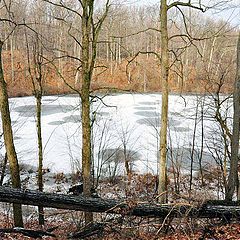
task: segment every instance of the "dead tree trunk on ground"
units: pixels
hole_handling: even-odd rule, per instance
[[[235,202],[217,201],[209,201],[197,206],[186,204],[172,204],[142,203],[129,204],[125,201],[113,200],[114,199],[86,198],[82,196],[75,196],[59,194],[45,193],[34,191],[17,189],[6,187],[0,187],[0,202],[4,202],[22,204],[45,207],[92,212],[98,212],[116,214],[129,215],[143,217],[141,216],[155,217],[159,217],[163,218],[168,217],[177,217],[206,218],[221,218],[228,219],[240,217],[240,201]]]

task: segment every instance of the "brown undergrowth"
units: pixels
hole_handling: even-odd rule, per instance
[[[206,239],[216,240],[233,239],[240,239],[240,225],[236,222],[224,226],[220,219],[189,219],[186,215],[176,219],[168,218],[164,219],[152,218],[143,218],[124,215],[124,213],[117,215],[95,213],[95,221],[101,223],[101,228],[96,230],[93,235],[85,238],[90,240],[95,239],[105,240],[130,239],[134,240],[137,239],[156,239],[160,240],[167,239],[171,240],[176,239],[180,240],[191,239],[201,240]],[[156,190],[157,184],[157,176],[150,174],[138,174],[134,173],[128,177],[117,177],[111,184],[107,178],[101,180],[97,189],[99,194],[103,198],[109,198],[122,199],[134,205],[137,202],[157,202],[157,194]],[[38,226],[36,209],[34,207],[25,212],[25,229],[40,230],[47,231],[54,228],[53,232],[56,236],[56,238],[46,236],[42,239],[67,239],[72,234],[81,230],[84,225],[84,217],[82,212],[50,209],[45,209],[45,214],[46,224],[42,229]],[[169,172],[169,202],[173,203],[187,203],[191,204],[203,201],[211,196],[216,199],[218,195],[216,190],[219,183],[215,179],[205,178],[204,186],[199,181],[197,175],[194,179],[193,186],[193,190],[190,199],[188,189],[189,175],[182,175],[180,180],[179,193],[175,193],[175,184]],[[12,228],[12,217],[9,205],[2,205],[3,212],[0,217],[0,228]],[[0,239],[34,239],[18,234],[2,234]],[[56,185],[61,184],[56,181]]]

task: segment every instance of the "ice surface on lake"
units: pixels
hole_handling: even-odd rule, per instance
[[[117,95],[107,96],[103,99],[105,104],[98,102],[94,102],[92,109],[92,118],[94,121],[93,136],[94,158],[95,166],[102,164],[104,169],[104,165],[109,164],[109,160],[106,154],[116,149],[116,152],[126,146],[129,154],[138,153],[133,156],[126,156],[133,160],[133,170],[141,172],[157,173],[157,160],[159,145],[160,117],[161,103],[161,94],[115,94]],[[49,168],[55,172],[63,172],[68,173],[81,167],[81,112],[80,101],[77,96],[72,95],[70,96],[47,96],[43,98],[42,119],[42,126],[44,149],[44,168]],[[196,162],[202,143],[204,152],[203,157],[203,164],[206,165],[213,162],[212,157],[208,150],[206,142],[213,137],[213,132],[217,135],[221,133],[218,127],[211,118],[212,112],[212,107],[208,98],[204,99],[205,105],[202,112],[210,117],[204,119],[204,142],[201,141],[201,106],[196,104],[204,98],[199,96],[187,96],[181,97],[177,95],[171,95],[169,99],[169,162],[177,159],[187,168],[189,166],[193,141],[193,136],[196,113],[196,108],[198,105],[197,127],[196,136],[194,144],[195,146],[194,157]],[[14,133],[16,148],[18,155],[19,161],[25,163],[37,166],[37,140],[35,106],[35,101],[34,97],[10,98],[11,116],[14,128]],[[123,172],[124,168],[118,166],[118,171]],[[2,155],[5,149],[1,149]],[[197,169],[197,162],[195,166]]]

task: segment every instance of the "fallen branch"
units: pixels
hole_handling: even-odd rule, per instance
[[[165,204],[163,205],[155,203],[128,203],[123,201],[119,201],[111,199],[91,198],[86,198],[82,196],[77,196],[60,194],[46,193],[30,190],[23,190],[6,187],[0,187],[0,202],[17,203],[28,205],[38,206],[62,209],[66,209],[83,211],[112,213],[126,215],[138,216],[159,217],[163,218],[167,216],[176,217],[180,217],[187,216],[193,218],[233,218],[240,217],[240,202],[209,201],[199,206],[195,206],[187,204]]]
[[[95,222],[97,223],[91,223],[84,227],[79,231],[77,233],[71,234],[70,234],[69,238],[72,239],[83,239],[87,237],[93,236],[94,235],[98,235],[102,233],[104,229],[105,223],[101,223]]]
[[[57,237],[55,235],[49,232],[38,230],[32,230],[21,228],[15,227],[17,228],[12,228],[0,229],[0,233],[19,233],[32,238],[41,238],[45,236]]]

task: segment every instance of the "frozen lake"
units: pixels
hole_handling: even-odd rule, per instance
[[[94,119],[93,137],[94,161],[95,166],[101,165],[103,174],[110,170],[109,166],[119,172],[123,171],[121,160],[124,156],[130,159],[133,164],[133,170],[140,172],[146,172],[157,173],[157,160],[159,140],[161,102],[161,94],[118,94],[104,97],[104,104],[99,101],[93,103],[92,110],[92,119]],[[212,155],[209,150],[211,140],[220,138],[221,133],[218,127],[212,118],[212,112],[211,101],[208,97],[198,96],[187,96],[171,95],[169,101],[169,148],[168,152],[169,158],[169,164],[172,162],[179,162],[183,168],[189,168],[190,164],[191,155],[194,156],[196,169],[198,166],[198,160],[201,150],[203,150],[203,164],[206,166],[214,162]],[[47,96],[43,98],[42,121],[43,140],[44,146],[44,168],[49,168],[54,172],[62,172],[67,173],[77,170],[81,168],[81,126],[80,121],[81,117],[80,106],[80,101],[78,96],[72,95],[67,96]],[[14,139],[18,156],[20,162],[32,165],[37,166],[37,139],[35,109],[35,101],[34,97],[10,98],[10,104],[12,121],[14,128]],[[195,141],[193,141],[194,127],[196,123]],[[202,121],[201,112],[204,114],[204,121]],[[122,152],[125,145],[127,153]],[[4,153],[3,147],[0,153]],[[196,117],[196,110],[199,112]],[[191,150],[194,145],[194,151]]]

